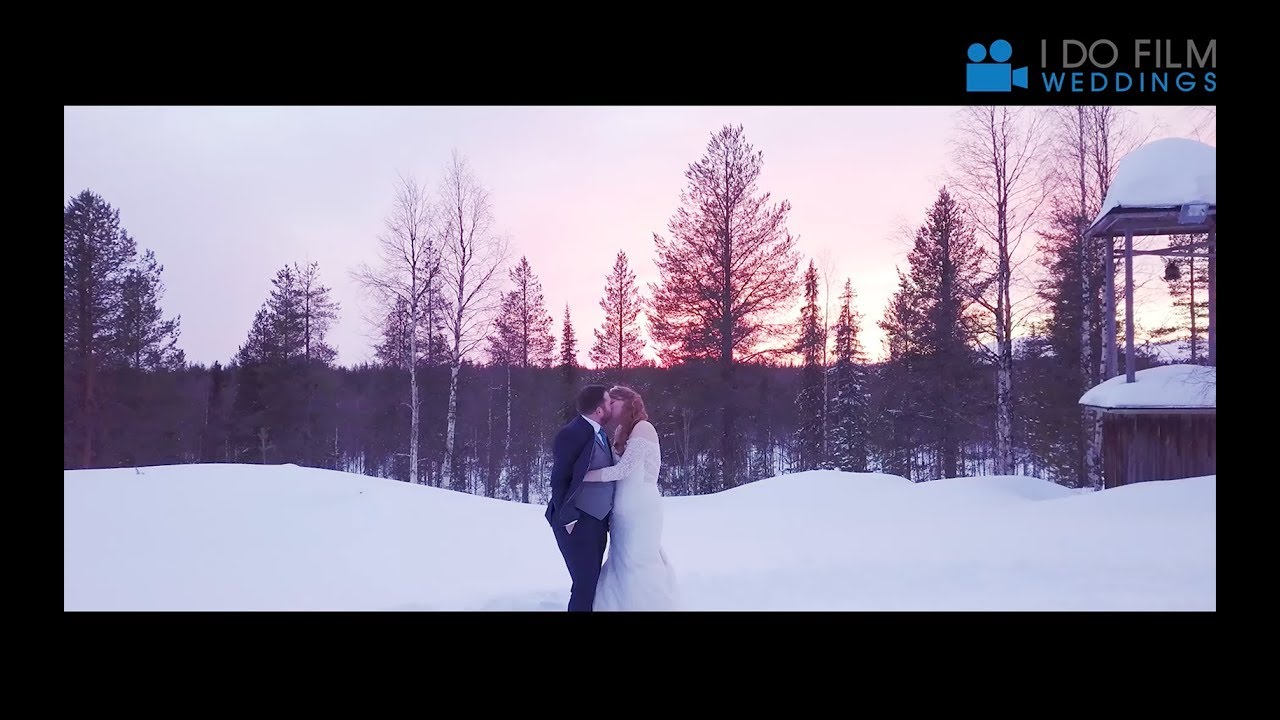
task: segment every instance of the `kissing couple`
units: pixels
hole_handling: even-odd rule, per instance
[[[581,612],[615,610],[654,611],[677,609],[677,586],[674,569],[662,548],[663,513],[662,498],[657,483],[662,462],[659,437],[645,410],[643,399],[635,390],[622,386],[589,385],[579,392],[576,402],[577,415],[555,435],[550,483],[552,496],[545,513],[572,581],[568,610]],[[612,438],[605,428],[614,427]]]

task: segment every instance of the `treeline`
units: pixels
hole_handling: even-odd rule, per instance
[[[921,213],[897,292],[876,321],[887,339],[882,361],[870,362],[862,338],[867,321],[852,278],[824,277],[800,256],[785,223],[791,206],[758,187],[764,156],[749,144],[740,125],[722,128],[687,172],[684,196],[664,235],[653,235],[659,281],[640,289],[625,252],[619,252],[603,289],[604,324],[587,334],[574,327],[568,306],[557,321],[547,309],[536,270],[493,231],[492,199],[456,154],[435,191],[401,177],[376,262],[350,271],[383,313],[374,364],[338,367],[327,334],[341,312],[316,264],[284,266],[228,365],[187,365],[176,345],[180,326],[160,313],[162,268],[126,234],[113,207],[89,190],[71,199],[64,212],[64,468],[107,467],[199,462],[290,463],[368,474],[526,502],[545,500],[551,437],[572,414],[572,396],[584,382],[627,383],[643,393],[664,445],[663,489],[670,494],[704,494],[783,473],[822,468],[889,472],[920,481],[959,475],[1023,473],[1078,487],[1098,484],[1096,419],[1083,414],[1076,401],[1102,374],[1103,249],[1082,240],[1100,206],[1117,159],[1139,140],[1115,108],[1031,109],[967,108],[958,123],[953,175]],[[1198,286],[1188,266],[1169,285],[1176,299]],[[1190,341],[1197,343],[1197,302],[1187,301]],[[577,366],[581,349],[594,367]],[[1027,266],[1040,268],[1030,287]],[[650,346],[662,362],[644,360]]]

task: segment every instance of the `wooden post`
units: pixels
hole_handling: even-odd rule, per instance
[[[1105,302],[1106,314],[1104,346],[1105,352],[1105,365],[1106,375],[1103,380],[1109,379],[1117,375],[1116,323],[1114,243],[1111,235],[1100,239],[1105,243],[1105,259],[1106,275],[1105,282]]]
[[[1135,383],[1134,330],[1134,315],[1133,244],[1133,231],[1127,230],[1125,236],[1125,262],[1126,284],[1125,294],[1126,310],[1126,383]]]
[[[1210,366],[1216,367],[1216,222],[1208,229],[1208,362]]]

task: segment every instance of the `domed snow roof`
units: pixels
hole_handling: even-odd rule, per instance
[[[1184,138],[1167,138],[1148,143],[1136,149],[1121,160],[1095,224],[1116,208],[1171,208],[1195,204],[1216,205],[1216,148],[1198,141]]]

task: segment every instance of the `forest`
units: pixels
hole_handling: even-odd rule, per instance
[[[574,413],[573,396],[585,383],[624,384],[641,392],[662,440],[664,494],[708,494],[777,475],[816,469],[891,473],[917,481],[986,474],[1027,474],[1072,487],[1100,487],[1100,421],[1076,403],[1082,393],[1103,379],[1104,244],[1083,238],[1104,200],[1119,159],[1150,135],[1114,107],[1029,108],[969,107],[957,116],[947,179],[917,215],[895,294],[882,309],[861,306],[857,277],[834,277],[819,259],[803,257],[788,226],[791,200],[775,198],[760,182],[765,157],[740,125],[718,128],[681,178],[682,201],[652,240],[659,281],[641,288],[625,252],[600,271],[605,322],[598,328],[575,327],[571,308],[547,308],[537,270],[495,231],[495,201],[461,154],[455,154],[436,184],[398,177],[376,256],[356,268],[323,268],[311,261],[279,267],[256,315],[244,318],[244,340],[211,366],[188,362],[181,348],[182,319],[164,312],[164,265],[125,229],[120,208],[88,188],[64,206],[64,469],[130,467],[188,463],[287,463],[371,475],[529,503],[545,502],[552,437]],[[1170,260],[1164,281],[1179,321],[1138,341],[1137,368],[1168,362],[1145,347],[1176,343],[1187,362],[1205,362],[1206,271],[1188,259]],[[381,315],[374,363],[340,366],[327,335],[344,310],[331,296],[337,272],[357,280]],[[885,345],[873,354],[861,339],[872,322],[884,333]]]

